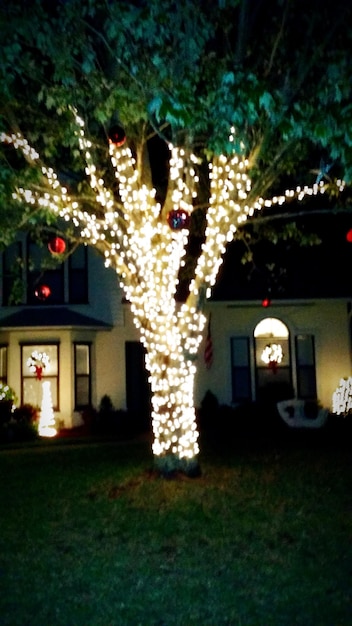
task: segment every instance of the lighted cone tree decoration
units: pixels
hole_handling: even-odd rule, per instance
[[[55,422],[53,407],[51,389],[51,385],[50,381],[42,381],[42,399],[38,431],[40,436],[47,437],[54,437],[57,433]]]
[[[203,313],[204,304],[215,282],[227,242],[231,241],[238,227],[261,208],[283,203],[292,198],[302,199],[308,194],[323,193],[325,188],[322,181],[311,188],[297,188],[270,199],[258,197],[250,201],[251,183],[248,173],[250,162],[245,156],[234,151],[229,155],[215,156],[209,164],[210,194],[204,242],[189,289],[187,300],[182,304],[176,302],[175,295],[188,237],[188,219],[196,202],[199,179],[197,173],[198,159],[188,150],[170,144],[170,164],[168,191],[164,207],[157,203],[155,190],[142,183],[143,159],[137,163],[128,146],[110,138],[109,151],[119,190],[119,197],[106,187],[93,157],[92,144],[85,134],[85,124],[74,109],[79,147],[86,161],[86,172],[93,194],[90,212],[85,201],[70,197],[66,188],[62,187],[54,170],[41,164],[38,153],[20,134],[2,134],[2,141],[12,144],[26,155],[27,162],[40,163],[47,193],[26,189],[18,189],[14,195],[15,199],[34,206],[44,206],[65,220],[72,222],[86,242],[97,248],[104,254],[106,266],[114,267],[118,274],[146,352],[146,361],[152,393],[153,450],[157,465],[163,473],[180,470],[197,475],[199,446],[193,395],[197,355],[201,343],[206,319]],[[177,214],[176,228],[168,221]],[[234,129],[229,140],[234,141]]]

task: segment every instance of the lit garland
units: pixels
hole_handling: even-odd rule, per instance
[[[119,276],[147,354],[146,360],[152,391],[152,416],[154,436],[153,451],[157,457],[172,456],[176,459],[191,461],[198,455],[198,438],[193,399],[193,388],[196,369],[195,363],[206,319],[202,312],[205,299],[210,296],[228,242],[232,240],[237,228],[257,211],[295,198],[301,201],[305,196],[325,193],[324,183],[285,191],[284,195],[269,199],[257,198],[254,203],[248,203],[251,181],[248,175],[250,163],[244,156],[236,153],[214,157],[209,166],[211,190],[204,243],[197,264],[187,301],[179,307],[174,298],[180,267],[183,263],[188,234],[188,228],[173,229],[163,217],[165,210],[155,200],[156,191],[141,183],[141,164],[136,162],[129,147],[125,144],[120,147],[110,141],[109,152],[119,189],[119,200],[107,188],[96,167],[92,152],[92,143],[85,135],[85,124],[74,108],[72,110],[76,122],[78,143],[86,162],[86,173],[96,202],[101,206],[103,217],[99,217],[80,206],[78,201],[71,198],[53,170],[42,165],[41,169],[47,189],[43,194],[19,187],[13,195],[15,199],[37,207],[44,207],[73,224],[78,229],[83,240],[101,250],[105,258],[105,265],[114,267]],[[188,151],[170,144],[170,168],[167,210],[183,211],[190,216],[197,197],[197,157]],[[22,151],[33,164],[39,164],[39,155],[20,134],[9,135],[2,133],[0,139]],[[338,184],[340,191],[344,184],[339,180]],[[234,141],[234,128],[229,139]]]

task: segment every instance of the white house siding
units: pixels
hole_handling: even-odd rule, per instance
[[[67,309],[93,319],[92,324],[67,326],[57,324],[40,326],[5,327],[1,321],[22,309],[26,315],[39,307],[0,307],[0,343],[8,345],[8,383],[20,398],[21,372],[21,343],[39,343],[60,342],[60,379],[58,420],[68,427],[76,424],[80,416],[74,413],[74,365],[73,342],[91,342],[92,405],[97,407],[103,395],[108,394],[116,408],[126,409],[126,386],[125,345],[127,341],[139,341],[139,335],[133,324],[129,304],[122,304],[122,294],[116,273],[105,268],[101,257],[89,250],[88,283],[89,304],[73,305],[63,305]],[[330,407],[332,394],[338,385],[340,378],[350,376],[351,372],[348,301],[343,299],[330,300],[274,301],[270,307],[264,309],[259,302],[208,302],[207,314],[212,313],[211,328],[214,355],[212,367],[207,371],[203,360],[204,342],[199,354],[195,391],[195,404],[199,406],[207,390],[213,391],[221,403],[232,405],[231,336],[245,336],[250,338],[250,352],[252,385],[255,389],[255,372],[253,334],[256,326],[264,317],[278,317],[288,328],[290,333],[292,358],[294,359],[294,337],[298,334],[314,334],[315,345],[317,396],[324,406]],[[296,384],[293,365],[293,383]],[[60,305],[54,311],[60,311]]]
[[[212,367],[207,371],[200,352],[200,357],[195,395],[196,404],[200,403],[208,389],[215,394],[221,403],[232,404],[231,361],[230,339],[234,336],[249,336],[251,341],[251,355],[252,387],[255,388],[254,348],[253,335],[256,325],[265,317],[275,317],[284,322],[290,331],[292,369],[294,375],[294,336],[300,334],[314,334],[315,342],[316,376],[317,384],[317,397],[324,406],[331,407],[331,397],[341,378],[351,374],[349,323],[346,300],[337,300],[295,301],[274,301],[270,307],[263,308],[260,302],[214,302],[208,304],[208,315],[211,311],[211,322],[214,357]],[[294,387],[296,382],[293,375]]]
[[[97,406],[102,395],[107,392],[118,406],[124,406],[124,345],[121,330],[124,324],[124,315],[122,301],[122,293],[116,273],[111,269],[107,270],[104,266],[102,257],[89,248],[88,255],[88,304],[48,306],[4,306],[0,306],[0,344],[8,346],[7,373],[7,382],[15,391],[17,397],[21,399],[21,344],[38,344],[59,343],[59,411],[55,412],[56,419],[66,427],[72,426],[79,422],[79,414],[74,412],[74,342],[91,343],[91,357],[92,405]],[[25,319],[19,327],[6,325],[6,319],[22,311],[25,318],[28,314],[28,321],[40,308],[47,317],[47,322],[40,326],[27,326]],[[93,323],[83,326],[60,324],[60,313],[68,310],[90,318]],[[53,326],[51,312],[55,311],[55,323]]]
[[[124,304],[121,308],[123,313],[123,325],[115,326],[110,332],[98,332],[96,339],[96,400],[97,404],[105,394],[110,397],[115,407],[121,409],[126,409],[126,381],[125,358],[125,345],[126,341],[139,341],[139,335],[137,329],[134,327],[128,304]]]

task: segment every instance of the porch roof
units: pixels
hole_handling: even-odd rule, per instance
[[[27,329],[40,327],[43,328],[77,328],[109,330],[112,326],[104,321],[91,317],[65,307],[45,307],[41,308],[27,308],[19,310],[6,316],[0,320],[0,329],[15,328]]]

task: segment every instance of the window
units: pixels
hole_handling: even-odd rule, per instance
[[[315,358],[314,336],[307,334],[300,334],[295,337],[296,351],[296,361],[297,383],[297,387],[298,397],[305,399],[315,399],[317,394],[316,387]]]
[[[88,302],[88,288],[87,265],[87,246],[79,246],[72,254],[69,258],[69,302],[73,304],[83,304]]]
[[[232,379],[232,402],[239,402],[251,399],[251,381],[250,370],[249,347],[249,337],[232,337],[231,342]]]
[[[39,305],[88,304],[88,257],[87,246],[80,245],[68,256],[68,260],[61,262],[51,254],[46,244],[39,245],[28,237],[22,241],[14,243],[7,247],[2,256],[3,271],[2,276],[2,305],[7,306],[18,304]],[[43,285],[46,289],[40,289]]]
[[[2,305],[7,306],[22,303],[24,297],[22,267],[23,269],[22,246],[20,242],[15,242],[6,248],[3,254],[3,294]]]
[[[91,405],[91,347],[89,343],[74,343],[74,375],[75,411]]]
[[[28,238],[27,247],[27,304],[35,305],[52,304],[60,304],[64,303],[64,267],[62,263],[58,264],[53,259],[46,245],[42,247]],[[39,285],[45,285],[49,287],[50,291],[50,295],[46,298],[42,299],[36,295],[36,290]]]
[[[22,404],[30,404],[41,407],[42,395],[42,381],[50,381],[53,406],[54,410],[59,410],[59,344],[23,344],[21,347],[21,370],[22,374],[21,379],[21,398]]]
[[[0,345],[0,383],[6,384],[7,382],[7,358],[8,350],[6,345]]]

